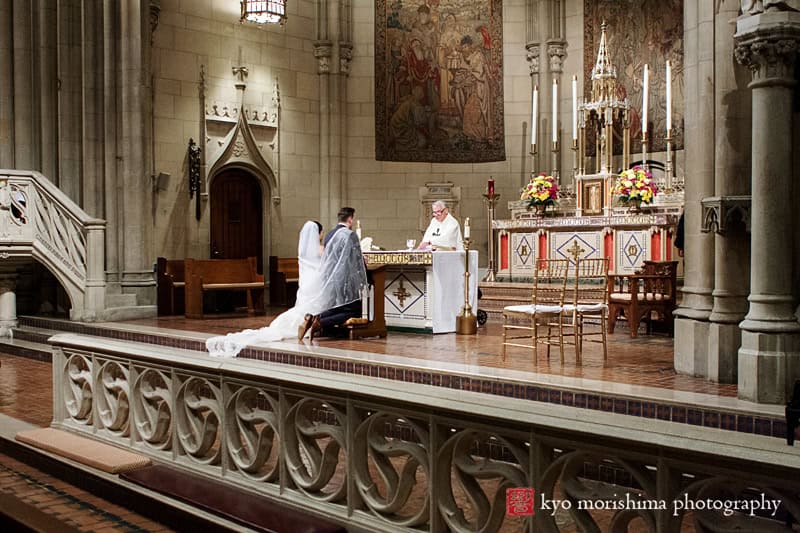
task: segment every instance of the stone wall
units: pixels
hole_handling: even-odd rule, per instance
[[[155,230],[156,254],[171,257],[209,257],[209,198],[203,194],[201,221],[196,221],[194,202],[189,198],[186,159],[188,138],[199,140],[202,116],[199,93],[200,68],[205,68],[205,97],[207,104],[236,104],[238,99],[232,67],[241,64],[249,69],[244,103],[256,106],[269,106],[273,96],[275,80],[279,83],[282,107],[280,140],[281,148],[280,171],[273,169],[281,184],[281,203],[269,207],[272,250],[264,253],[287,256],[296,255],[297,233],[305,220],[318,217],[317,187],[319,170],[318,104],[319,90],[316,61],[313,56],[314,4],[311,0],[295,0],[288,3],[288,21],[284,26],[272,25],[260,27],[239,24],[239,3],[220,0],[162,0],[158,26],[154,34],[153,51],[155,155],[155,173],[163,172],[171,174],[168,190],[159,192],[156,204]]]

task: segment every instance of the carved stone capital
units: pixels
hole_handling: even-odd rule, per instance
[[[530,70],[530,74],[533,75],[539,74],[540,66],[540,54],[541,48],[538,43],[527,43],[526,46],[526,58],[529,63]]]
[[[13,292],[16,288],[17,280],[18,276],[15,274],[0,274],[0,294],[3,294],[7,292]]]
[[[350,72],[350,65],[353,55],[353,44],[350,42],[339,42],[339,52],[340,72],[346,76],[348,76]]]
[[[550,63],[550,72],[559,74],[563,72],[563,61],[567,54],[565,42],[553,42],[548,44],[547,50]]]
[[[751,196],[742,195],[740,196],[721,196],[704,198],[701,203],[702,207],[702,222],[701,231],[704,233],[714,232],[718,234],[723,235],[730,230],[731,225],[737,222],[742,222],[745,226],[745,231],[750,232],[751,216]]]
[[[740,0],[741,11],[743,15],[753,15],[767,11],[796,11],[800,10],[800,0]]]
[[[154,32],[156,31],[159,22],[159,18],[161,9],[161,0],[149,0],[149,14],[150,32],[151,44],[152,46]]]
[[[758,15],[741,17],[737,20],[736,45],[734,52],[737,61],[751,70],[752,78],[751,87],[770,85],[794,86],[794,67],[800,36],[800,13],[792,12],[767,12]]]
[[[315,41],[313,44],[314,57],[318,59],[318,74],[326,74],[330,73],[330,61],[332,54],[332,42],[327,40]]]

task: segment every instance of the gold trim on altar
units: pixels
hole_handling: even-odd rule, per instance
[[[433,265],[432,252],[428,251],[399,251],[397,252],[364,252],[363,255],[368,265],[378,264],[395,265]]]

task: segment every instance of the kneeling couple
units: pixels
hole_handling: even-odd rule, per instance
[[[224,357],[235,357],[245,347],[252,344],[277,341],[298,335],[301,340],[309,331],[313,337],[328,334],[327,327],[344,323],[348,318],[361,316],[361,291],[367,284],[367,276],[358,238],[351,228],[354,212],[353,208],[342,208],[338,216],[339,223],[325,238],[324,250],[321,249],[322,225],[314,221],[306,222],[301,231],[298,247],[299,285],[295,306],[275,318],[269,326],[254,330],[248,330],[210,338],[205,342],[210,355]]]

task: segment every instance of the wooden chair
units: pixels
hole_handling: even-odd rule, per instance
[[[177,260],[168,260],[160,256],[157,260],[157,312],[159,316],[179,315],[184,313],[185,287],[185,263],[183,259]]]
[[[651,321],[654,314],[660,320],[671,321],[673,312],[676,307],[677,261],[645,261],[643,268],[635,274],[623,275],[611,275],[608,282],[609,300],[609,332],[613,334],[616,322],[620,316],[624,315],[629,324],[631,338],[637,338],[639,324],[643,320]]]
[[[569,260],[540,259],[536,264],[531,304],[508,306],[503,309],[503,331],[502,356],[505,361],[506,346],[533,348],[534,364],[538,364],[538,344],[547,345],[547,356],[549,360],[551,345],[558,345],[562,364],[564,360],[564,351],[565,337],[575,337],[575,295],[574,290],[567,291],[567,279],[572,268]],[[531,338],[531,344],[508,342],[524,338]],[[565,329],[572,330],[565,333]]]
[[[602,343],[604,361],[607,361],[607,326],[609,309],[608,282],[609,258],[601,259],[586,259],[577,261],[575,280],[576,303],[575,307],[576,333],[576,363],[581,365],[583,344],[584,341]],[[584,328],[586,318],[600,321],[600,331],[587,332]],[[595,337],[601,337],[597,341]]]

